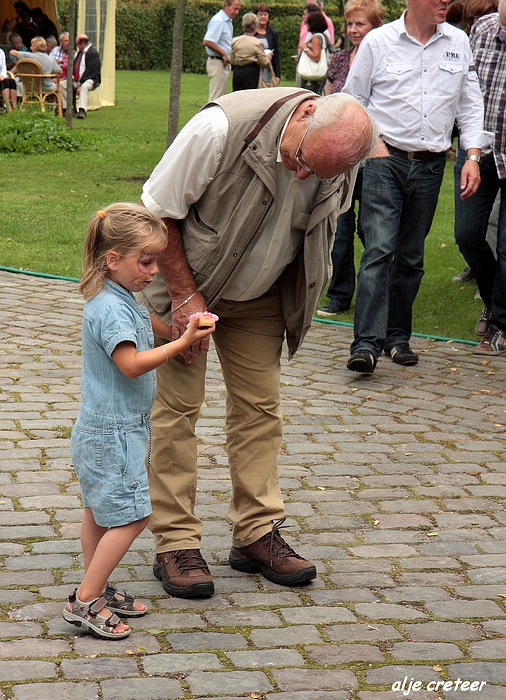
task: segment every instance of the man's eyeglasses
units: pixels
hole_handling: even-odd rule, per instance
[[[307,164],[304,159],[301,153],[301,148],[305,138],[309,130],[310,125],[308,125],[294,154],[294,158],[298,165],[305,170],[321,181],[327,181],[334,178],[323,178],[315,174]]]

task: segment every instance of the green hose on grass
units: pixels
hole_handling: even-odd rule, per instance
[[[0,271],[30,275],[31,276],[75,282],[79,282],[79,279],[70,277],[66,277],[55,275],[1,266],[0,267]],[[474,341],[431,335],[416,333],[412,333],[413,336],[437,341],[448,342],[453,342],[471,345],[477,345],[478,343]],[[348,327],[353,327],[354,324],[326,319],[322,319],[315,316],[312,320],[320,323]]]

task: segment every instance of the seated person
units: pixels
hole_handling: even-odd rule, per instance
[[[86,118],[88,103],[88,95],[90,91],[94,90],[100,85],[101,79],[101,64],[99,52],[93,47],[88,37],[84,34],[76,36],[76,43],[78,51],[73,64],[73,82],[78,98],[78,111],[77,118],[82,119]],[[67,83],[65,79],[61,84],[63,109],[66,109],[67,91]]]
[[[0,48],[0,89],[2,93],[3,101],[9,114],[16,106],[17,102],[16,84],[14,80],[10,78],[7,72],[6,61],[6,57],[4,51]]]
[[[46,37],[46,53],[50,56],[52,52],[58,45],[58,43],[56,39],[53,35],[49,35],[51,36]]]
[[[40,64],[45,75],[49,75],[53,74],[60,75],[61,69],[53,58],[46,53],[47,45],[44,37],[34,37],[31,41],[30,52],[11,50],[10,55],[18,59],[25,58],[31,59],[36,61]],[[42,81],[42,88],[43,92],[52,92],[56,86],[55,81],[48,77],[44,77]]]
[[[23,43],[22,39],[20,34],[14,32],[10,36],[10,43],[12,47],[15,51],[22,52],[28,52],[29,50]],[[15,73],[15,65],[18,59],[16,57],[9,55],[7,58],[7,69]]]

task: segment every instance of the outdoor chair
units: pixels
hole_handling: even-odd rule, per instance
[[[62,107],[60,87],[60,76],[57,74],[44,74],[42,67],[38,62],[32,59],[25,58],[21,58],[17,61],[16,68],[17,76],[21,79],[24,90],[24,94],[21,103],[21,109],[28,104],[38,104],[42,112],[45,112],[45,106],[52,104],[58,111],[59,116],[62,116]],[[48,91],[43,91],[43,78],[49,78],[57,80],[54,90]]]

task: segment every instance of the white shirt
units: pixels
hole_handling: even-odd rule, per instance
[[[228,120],[222,109],[215,105],[200,112],[186,124],[153,172],[143,189],[142,202],[153,213],[163,218],[184,219],[190,206],[198,201],[215,175],[220,164],[228,132]],[[305,234],[307,216],[302,212],[310,212],[320,182],[313,176],[301,181],[282,164],[279,146],[283,132],[290,119],[290,114],[278,139],[278,147],[276,171],[277,201],[275,211],[248,253],[238,265],[237,274],[223,291],[222,297],[239,301],[256,298],[266,292],[278,278],[284,268],[293,260]]]
[[[4,78],[8,78],[9,77],[7,72],[6,63],[6,59],[4,51],[0,48],[0,76]]]
[[[451,146],[451,134],[455,118],[459,124],[462,149],[482,148],[490,142],[492,135],[483,130],[484,106],[467,35],[463,31],[445,23],[439,24],[430,40],[424,45],[406,32],[405,12],[400,19],[369,32],[362,41],[356,57],[353,62],[343,91],[355,95],[377,121],[381,135],[388,144],[406,151],[422,151],[443,152]]]
[[[86,67],[86,54],[92,44],[90,43],[83,49],[82,54],[82,56],[79,67],[79,80],[81,79],[85,71]]]
[[[204,40],[211,41],[217,45],[229,55],[231,51],[231,44],[233,36],[233,20],[221,9],[218,13],[211,18],[208,24]],[[208,56],[216,56],[217,54],[206,46],[205,50]]]

